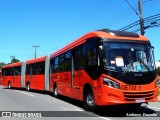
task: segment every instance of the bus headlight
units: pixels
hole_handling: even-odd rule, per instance
[[[159,87],[160,83],[160,79],[158,79],[155,84],[155,87]]]
[[[119,83],[113,81],[107,78],[103,78],[103,84],[107,85],[111,87],[113,87],[119,89],[120,89],[120,87]]]

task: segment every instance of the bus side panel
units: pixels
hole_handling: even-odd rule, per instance
[[[55,83],[57,85],[58,93],[58,94],[65,95],[64,92],[64,85],[61,75],[62,77],[62,73],[55,73],[51,75],[50,86],[50,91],[53,92],[53,87]]]
[[[58,90],[58,94],[70,97],[75,99],[82,100],[83,100],[83,91],[84,85],[88,83],[89,84],[90,84],[94,93],[94,94],[98,94],[98,80],[92,80],[88,74],[83,70],[79,70],[80,75],[79,76],[79,86],[80,86],[78,89],[76,85],[75,87],[73,82],[72,84],[72,79],[71,72],[67,72],[57,73],[51,75],[50,84],[50,92],[53,92],[53,88],[55,82],[57,85]],[[95,99],[97,100],[97,96],[94,97],[96,97]]]
[[[13,76],[6,76],[6,81],[5,85],[8,86],[9,81],[10,83],[12,88],[14,85]]]
[[[8,76],[3,76],[2,79],[2,85],[4,86],[8,86],[8,81],[9,83]]]
[[[35,75],[25,75],[25,84],[29,83],[30,85],[30,89],[35,89],[34,78],[35,80]]]
[[[34,85],[33,89],[40,90],[44,90],[44,88],[45,84],[44,86],[45,82],[44,80],[45,76],[44,74],[41,75],[35,75],[35,80],[34,78],[35,82],[34,80],[35,87]]]
[[[20,88],[21,80],[21,76],[14,76],[14,86],[12,87],[16,87]]]
[[[63,75],[65,83],[65,87],[64,85],[65,89],[65,95],[69,97],[72,97],[72,81],[70,80],[72,80],[71,76],[71,72],[64,72]]]

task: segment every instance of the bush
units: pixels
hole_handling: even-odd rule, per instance
[[[160,76],[160,68],[159,66],[156,70],[159,76]]]

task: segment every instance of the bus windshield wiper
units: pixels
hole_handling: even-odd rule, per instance
[[[106,70],[117,72],[115,69],[107,68],[105,65],[104,68]]]

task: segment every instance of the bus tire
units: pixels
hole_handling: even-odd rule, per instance
[[[8,89],[12,88],[11,87],[11,85],[9,81],[8,83]]]
[[[31,84],[27,83],[26,88],[27,91],[30,91],[30,85]]]
[[[58,90],[56,85],[54,85],[54,90],[53,91],[55,99],[56,98],[58,98]]]
[[[84,101],[83,105],[85,110],[90,111],[95,111],[96,110],[96,106],[94,100],[94,94],[92,90],[90,89],[84,92],[84,99],[83,103]]]

